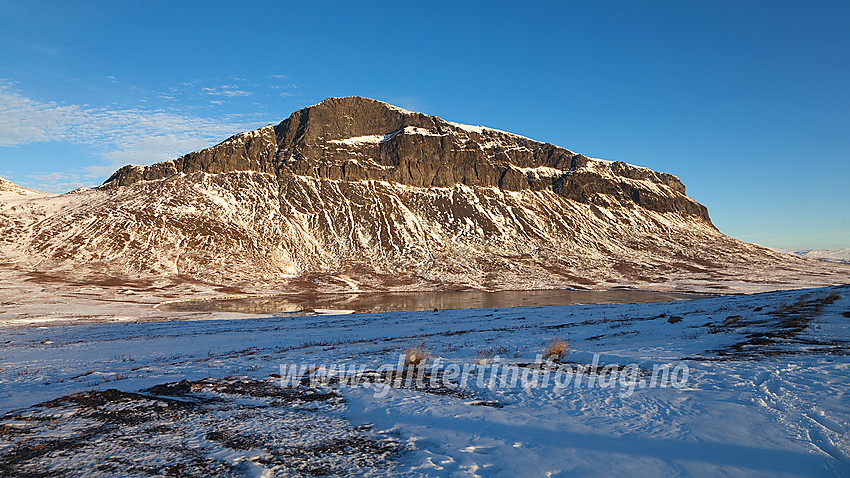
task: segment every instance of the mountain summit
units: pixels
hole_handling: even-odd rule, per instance
[[[111,176],[101,188],[56,198],[44,198],[0,208],[0,234],[9,239],[0,248],[5,260],[37,271],[87,273],[136,278],[177,278],[239,287],[243,290],[303,291],[453,289],[608,288],[622,286],[667,290],[746,291],[848,282],[850,268],[796,258],[726,237],[711,224],[706,208],[687,196],[684,185],[674,176],[623,163],[593,159],[553,145],[485,127],[461,125],[366,98],[331,98],[296,112],[277,125],[238,134],[215,146],[152,166],[126,166]]]
[[[459,185],[500,189],[505,191],[552,190],[561,197],[600,206],[643,207],[656,212],[678,212],[709,220],[706,208],[685,196],[685,186],[675,176],[617,162],[592,159],[559,147],[490,128],[453,123],[434,116],[410,112],[379,101],[358,97],[332,98],[298,111],[279,124],[236,135],[214,147],[186,155],[175,160],[146,167],[127,166],[114,174],[106,183],[122,186],[145,180],[160,180],[180,173],[250,171],[271,174],[285,182],[287,177],[300,176],[339,181],[383,181],[420,188],[449,188]]]

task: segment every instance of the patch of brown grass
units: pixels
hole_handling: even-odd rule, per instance
[[[475,363],[478,365],[484,365],[490,363],[493,359],[495,354],[493,350],[481,348],[476,355]]]
[[[425,341],[420,344],[409,347],[404,352],[405,360],[405,366],[415,368],[424,364],[433,356],[431,351],[425,345]]]
[[[812,299],[809,295],[800,296],[796,302],[790,305],[786,302],[781,303],[775,313],[781,316],[794,315],[806,315],[815,316],[820,315],[822,308],[826,305],[830,305],[842,297],[836,291],[832,291],[827,295],[823,295]]]
[[[554,361],[559,361],[568,355],[569,351],[569,341],[557,338],[551,341],[543,351],[543,355],[544,359]]]

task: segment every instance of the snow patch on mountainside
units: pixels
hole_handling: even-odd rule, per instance
[[[443,134],[436,133],[424,128],[417,127],[411,126],[406,126],[402,131],[406,134],[411,135],[433,136],[437,137],[446,136]]]
[[[566,171],[554,168],[542,166],[538,167],[530,168],[526,168],[518,167],[511,165],[512,168],[521,172],[524,174],[531,175],[538,178],[543,177],[547,178],[556,177],[563,175],[568,173],[570,171]]]
[[[445,122],[449,124],[464,131],[471,133],[483,134],[488,133],[494,133],[501,134],[523,139],[529,139],[529,138],[513,133],[500,130],[497,129],[479,125],[470,125],[449,121]]]
[[[369,135],[347,138],[340,140],[329,140],[328,143],[335,144],[343,144],[352,146],[356,146],[362,144],[378,144],[393,136],[393,132],[388,134],[378,135]]]
[[[273,132],[274,126],[270,124],[254,130],[244,131],[232,136],[220,144],[230,144],[240,142],[244,142],[251,139],[261,137]]]

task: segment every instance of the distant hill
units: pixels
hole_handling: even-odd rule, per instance
[[[780,249],[780,251],[811,259],[814,259],[823,261],[850,264],[850,248],[846,248],[842,249],[823,249],[803,250],[797,251],[784,249]]]
[[[9,199],[31,197],[38,197],[45,196],[45,194],[29,189],[20,186],[12,182],[0,177],[0,199]]]

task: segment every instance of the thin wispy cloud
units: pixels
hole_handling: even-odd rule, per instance
[[[236,97],[244,97],[251,96],[251,92],[244,90],[240,89],[235,85],[224,85],[215,88],[205,87],[200,90],[209,95],[217,96]]]
[[[56,192],[58,193],[70,191],[88,185],[91,180],[88,174],[82,174],[63,172],[37,172],[25,175],[28,187],[39,191],[48,192]]]
[[[102,159],[102,163],[83,167],[79,173],[37,173],[28,179],[52,190],[61,190],[72,184],[76,187],[97,177],[106,175],[125,164],[149,164],[174,158],[182,154],[214,144],[238,132],[262,126],[259,122],[248,122],[238,117],[208,118],[177,110],[134,108],[110,108],[63,104],[26,97],[6,84],[0,84],[0,148],[42,142],[66,142],[89,147]],[[238,90],[225,89],[235,95]]]

